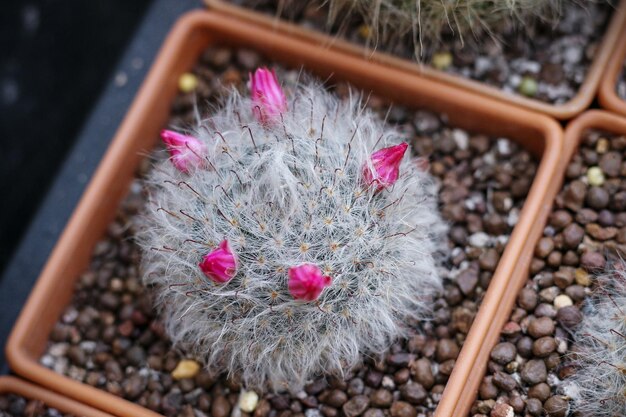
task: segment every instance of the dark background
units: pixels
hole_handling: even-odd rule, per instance
[[[47,259],[148,72],[165,38],[177,20],[186,12],[203,7],[200,0],[39,0],[27,1],[3,0],[0,15],[0,174],[0,255],[4,269],[0,274],[0,374],[9,373],[9,368],[4,356],[4,349],[11,329]]]
[[[0,276],[40,202],[46,194],[51,183],[91,109],[107,81],[116,75],[111,73],[152,0],[3,0],[0,15]],[[125,81],[122,75],[115,79],[120,84]]]

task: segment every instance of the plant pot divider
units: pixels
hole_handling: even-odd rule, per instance
[[[606,66],[605,71],[599,89],[599,101],[602,107],[606,109],[620,114],[626,116],[626,99],[617,95],[617,85],[618,79],[624,70],[624,66],[626,63],[626,24],[624,24],[617,42],[618,46],[615,52],[611,57]]]
[[[493,277],[449,380],[436,413],[440,417],[459,415],[456,411],[470,406],[479,384],[478,371],[487,365],[476,362],[488,333],[495,326],[499,331],[513,305],[515,297],[511,295],[520,284],[510,279],[519,273],[518,259],[529,260],[533,249],[527,238],[540,234],[547,215],[546,202],[554,187],[553,180],[563,145],[562,128],[551,118],[403,71],[367,61],[360,57],[310,44],[227,16],[205,11],[194,11],[182,17],[170,33],[130,109],[39,278],[12,332],[7,347],[7,358],[13,370],[21,376],[68,396],[121,417],[154,417],[159,415],[138,405],[56,373],[40,364],[39,358],[45,349],[49,333],[71,298],[76,280],[89,263],[92,249],[104,233],[128,187],[141,157],[153,146],[159,130],[165,125],[180,75],[191,67],[205,47],[217,43],[252,48],[282,64],[304,68],[324,78],[332,75],[335,79],[348,81],[359,88],[373,91],[396,102],[445,114],[452,124],[468,130],[498,137],[509,137],[533,153],[540,163],[518,221]]]
[[[576,95],[566,103],[555,105],[519,95],[505,92],[496,87],[474,80],[437,70],[429,66],[383,52],[378,52],[340,38],[307,28],[236,5],[226,0],[204,0],[205,5],[211,10],[269,28],[275,31],[319,45],[340,50],[346,53],[367,58],[373,61],[416,74],[422,77],[465,89],[469,91],[542,113],[564,120],[570,119],[586,110],[594,99],[600,83],[603,78],[607,63],[619,46],[619,36],[622,28],[626,27],[626,0],[622,0],[615,10],[595,56]]]
[[[0,395],[5,394],[14,394],[30,400],[39,400],[49,407],[54,408],[64,413],[69,413],[76,416],[87,417],[114,417],[109,414],[102,412],[70,399],[14,377],[8,376],[0,376]]]

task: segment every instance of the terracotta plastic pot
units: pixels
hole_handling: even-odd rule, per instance
[[[514,104],[564,120],[572,118],[587,109],[594,99],[606,65],[610,58],[615,54],[621,29],[626,26],[626,0],[622,1],[614,13],[583,83],[574,97],[565,103],[557,105],[546,103],[538,100],[504,92],[498,88],[467,78],[443,72],[422,64],[381,52],[377,52],[347,41],[310,29],[256,12],[233,4],[224,0],[203,0],[208,7],[223,14],[228,15],[272,29],[282,33],[320,45],[337,49],[353,55],[361,56],[379,62],[434,80],[458,87],[506,102]]]
[[[602,107],[611,111],[626,115],[626,100],[618,96],[616,89],[618,78],[621,74],[626,62],[626,23],[622,28],[618,43],[618,47],[608,62],[603,75],[599,90],[599,100]]]
[[[499,318],[503,317],[504,321],[491,324],[485,334],[484,341],[476,357],[474,372],[464,388],[454,416],[467,416],[477,394],[477,390],[485,374],[491,351],[499,339],[503,324],[508,318],[519,292],[528,278],[530,264],[536,244],[543,235],[543,231],[552,208],[552,204],[563,184],[567,167],[578,149],[584,133],[590,129],[597,129],[614,133],[626,135],[626,119],[604,111],[592,110],[584,113],[569,123],[565,131],[565,144],[554,176],[550,181],[543,206],[538,217],[540,221],[529,235],[516,269],[510,279],[509,289],[503,297],[501,306],[494,313]]]
[[[154,140],[168,119],[171,103],[176,93],[179,76],[193,65],[207,45],[218,43],[254,49],[280,64],[305,68],[325,78],[348,80],[355,86],[414,108],[421,108],[445,114],[451,124],[475,132],[498,137],[509,137],[534,154],[540,162],[536,175],[517,224],[512,234],[448,383],[439,407],[438,416],[450,416],[459,401],[467,380],[473,377],[476,357],[491,323],[503,323],[507,315],[494,316],[509,288],[509,278],[515,271],[529,234],[539,232],[546,199],[562,147],[562,131],[559,125],[551,118],[412,75],[400,70],[365,61],[361,58],[309,44],[230,17],[198,10],[181,18],[168,37],[140,91],[42,272],[12,332],[7,349],[7,358],[15,372],[38,383],[116,415],[125,417],[156,416],[153,412],[90,386],[71,380],[44,367],[38,361],[45,348],[49,333],[71,299],[76,280],[88,265],[94,245],[103,235],[130,183],[141,156],[154,146]]]
[[[42,388],[13,377],[4,376],[0,378],[0,397],[4,394],[15,394],[30,400],[39,400],[49,407],[54,408],[64,413],[71,414],[75,416],[94,417],[112,417],[111,415],[97,410],[93,408],[64,397]]]

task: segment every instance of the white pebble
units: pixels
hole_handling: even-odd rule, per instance
[[[305,417],[322,417],[322,415],[320,411],[316,409],[307,409],[305,412]]]
[[[496,163],[496,159],[495,155],[491,152],[487,152],[489,153],[484,154],[483,158],[484,162],[488,165],[495,165]]]
[[[474,66],[474,71],[476,75],[480,77],[492,68],[492,64],[490,58],[480,56],[475,59]]]
[[[79,314],[77,310],[73,308],[70,308],[64,313],[62,317],[62,321],[67,324],[70,324],[74,322],[78,316],[78,314]]]
[[[258,403],[259,397],[257,393],[253,391],[242,391],[239,398],[238,404],[240,409],[246,413],[250,413],[254,411]]]
[[[554,305],[557,309],[557,310],[563,307],[569,306],[573,305],[573,302],[570,297],[564,294],[561,294],[554,299]]]
[[[468,133],[462,130],[458,129],[454,129],[453,131],[452,129],[452,137],[456,144],[459,149],[463,150],[467,150],[469,146],[469,138]]]
[[[568,47],[565,51],[563,55],[565,61],[569,63],[575,64],[579,62],[582,58],[583,52],[582,48],[578,46],[571,46],[573,47]]]
[[[60,374],[65,374],[68,368],[69,360],[65,357],[59,357],[54,364],[52,369],[57,373]]]
[[[55,343],[50,347],[48,351],[51,356],[56,357],[61,357],[65,356],[69,348],[69,344],[67,343]]]
[[[497,145],[498,153],[501,155],[506,156],[511,154],[512,152],[511,144],[509,140],[505,138],[501,138],[497,140]]]
[[[519,217],[519,210],[516,208],[514,208],[509,211],[509,213],[507,217],[507,224],[512,227],[514,226],[518,223]]]
[[[468,240],[470,244],[471,245],[475,247],[482,248],[486,247],[490,240],[489,236],[486,233],[482,232],[478,232],[471,235]]]
[[[80,347],[85,353],[90,354],[94,353],[96,349],[97,345],[97,343],[93,341],[84,341],[80,343]]]
[[[55,362],[55,360],[51,355],[47,354],[41,357],[40,362],[42,365],[48,368],[52,368]]]
[[[395,384],[392,378],[387,375],[385,375],[382,380],[382,387],[390,390],[395,389]]]

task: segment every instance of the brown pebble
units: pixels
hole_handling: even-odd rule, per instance
[[[511,336],[517,334],[521,331],[521,327],[517,323],[513,322],[507,322],[504,326],[502,330],[502,334],[507,336]]]
[[[586,204],[590,207],[596,210],[599,210],[607,207],[610,198],[608,193],[605,188],[599,187],[592,187],[587,191],[586,198]]]
[[[368,408],[363,415],[363,417],[385,417],[385,413],[380,409],[376,408]]]
[[[407,368],[403,368],[394,373],[393,381],[394,380],[395,385],[401,385],[405,384],[409,381],[410,375],[410,370]]]
[[[320,378],[311,383],[306,385],[305,387],[305,391],[310,395],[316,395],[320,393],[327,387],[327,383],[325,379]]]
[[[600,158],[599,165],[603,173],[610,177],[615,177],[619,176],[622,162],[622,157],[620,153],[611,151],[606,153]]]
[[[549,336],[545,336],[538,339],[533,343],[532,351],[534,355],[541,358],[546,357],[556,350],[557,344],[554,338]]]
[[[412,354],[408,353],[395,353],[387,357],[387,364],[397,367],[405,367],[409,365],[409,363],[416,357]]]
[[[578,307],[573,305],[571,306],[566,306],[559,309],[557,313],[557,319],[561,325],[562,325],[566,328],[573,328],[579,324],[582,320],[583,316]]]
[[[334,389],[336,390],[329,391],[327,394],[320,397],[320,401],[335,408],[341,407],[348,399],[348,397],[346,393],[340,390]]]
[[[417,410],[410,404],[406,402],[401,401],[397,401],[392,404],[390,411],[391,417],[417,417]]]
[[[415,381],[419,383],[427,389],[429,389],[433,386],[435,381],[433,375],[430,361],[426,358],[420,358],[411,365],[411,372],[414,377]]]
[[[556,318],[557,313],[556,309],[553,304],[544,303],[540,303],[536,308],[534,312],[534,315],[539,318],[540,317]]]
[[[222,396],[217,396],[219,397],[214,398],[213,402],[211,406],[211,417],[229,417],[231,409],[231,405],[226,398]]]
[[[565,267],[560,269],[553,274],[554,282],[556,286],[562,289],[566,288],[573,283],[574,279],[574,269],[569,267]]]
[[[535,248],[535,256],[541,258],[545,258],[553,251],[554,247],[554,243],[552,239],[548,237],[544,237],[540,239]]]
[[[456,342],[450,339],[441,339],[437,345],[437,349],[436,356],[438,362],[443,362],[450,359],[456,359],[459,353],[460,349]]]
[[[586,225],[585,229],[588,234],[595,240],[603,242],[616,237],[619,230],[613,227],[608,227],[604,228],[596,223],[592,223],[587,225]]]
[[[541,383],[534,385],[528,389],[528,396],[531,398],[535,398],[542,402],[542,403],[546,401],[550,395],[551,391],[550,387],[546,383],[542,382]]]
[[[410,403],[416,405],[422,405],[428,396],[427,392],[421,384],[411,382],[406,384],[402,387],[400,391],[402,399]]]
[[[370,395],[370,401],[371,405],[375,407],[386,408],[390,407],[393,401],[393,394],[389,390],[385,389],[379,389],[373,391]]]
[[[536,338],[540,338],[546,336],[553,335],[555,327],[553,320],[547,317],[542,317],[531,320],[531,321],[528,327],[528,332],[532,337]]]
[[[496,403],[492,410],[491,411],[490,416],[493,417],[510,417],[513,413],[513,409],[510,404],[502,403]]]
[[[551,226],[553,226],[557,230],[561,230],[572,222],[572,216],[565,210],[557,210],[550,215],[550,219],[549,221]]]
[[[525,358],[529,358],[532,353],[532,349],[533,339],[527,336],[523,336],[516,342],[517,351],[520,355],[521,356]]]
[[[548,417],[565,417],[569,409],[569,403],[561,396],[551,396],[544,404],[544,408],[546,413]]]
[[[547,369],[551,371],[557,368],[561,363],[561,357],[558,353],[554,352],[550,354],[544,360]]]
[[[509,342],[503,342],[498,344],[492,349],[490,358],[501,365],[505,365],[515,359],[516,351],[516,346]]]
[[[566,207],[575,212],[581,208],[584,201],[587,187],[583,182],[579,180],[572,181],[566,188],[564,195],[564,203]]]
[[[488,376],[483,379],[479,388],[479,394],[480,398],[484,400],[489,399],[495,399],[499,393],[498,388],[494,385],[493,380],[493,376]]]
[[[332,407],[325,405],[321,405],[319,409],[322,414],[326,417],[335,417],[339,414],[338,410]]]
[[[542,402],[535,398],[530,398],[526,399],[526,412],[533,416],[539,416],[542,414],[543,410],[543,406]]]
[[[289,409],[290,403],[290,398],[286,395],[274,395],[270,400],[271,404],[273,408],[280,411]]]
[[[606,263],[605,257],[600,253],[593,251],[586,251],[581,257],[581,266],[589,272],[596,272],[599,270],[603,269]]]
[[[482,270],[489,271],[495,271],[499,261],[499,256],[498,251],[492,248],[489,248],[480,256],[479,261],[479,265]]]
[[[533,289],[528,287],[524,287],[520,292],[517,299],[517,303],[520,307],[529,312],[533,310],[536,306],[538,301],[537,293]]]
[[[581,208],[576,214],[576,221],[581,224],[584,225],[594,222],[596,222],[598,217],[597,212],[589,208]]]
[[[467,296],[473,294],[475,288],[478,283],[478,271],[473,268],[468,268],[461,272],[456,278],[456,282],[460,289],[463,294]]]
[[[516,388],[517,384],[515,380],[512,376],[507,374],[503,372],[496,372],[493,376],[493,382],[495,386],[506,392],[510,392]]]
[[[346,417],[355,417],[360,415],[366,410],[369,405],[369,398],[364,395],[359,395],[352,398],[347,402],[343,405],[342,409]]]
[[[546,381],[547,376],[547,370],[546,365],[543,360],[531,359],[522,366],[521,374],[522,380],[529,384],[535,384]]]
[[[581,243],[584,236],[584,229],[575,223],[571,223],[563,230],[562,234],[563,238],[563,242],[567,248],[575,249]]]

